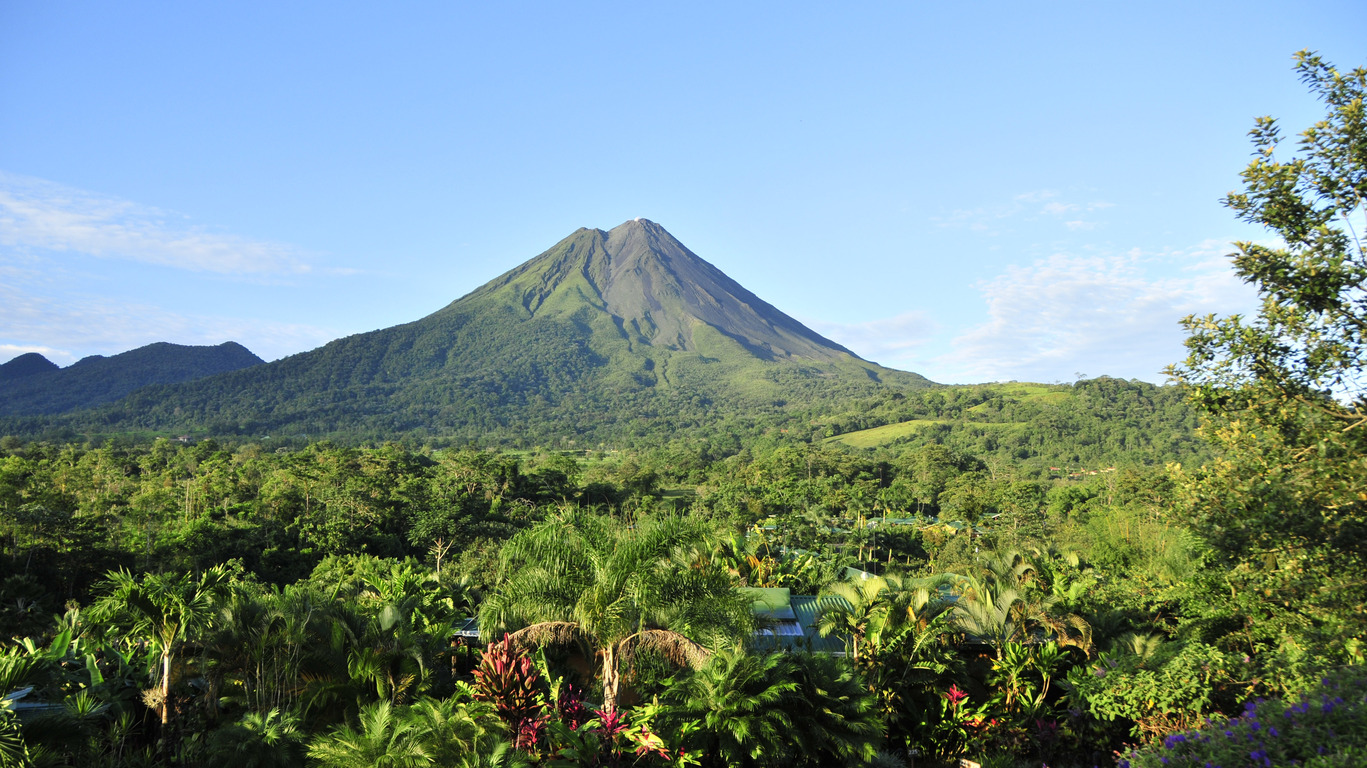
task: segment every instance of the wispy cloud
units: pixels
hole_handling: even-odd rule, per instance
[[[308,254],[295,246],[213,232],[191,223],[185,216],[123,200],[74,189],[43,180],[0,172],[0,247],[81,253],[102,258],[119,259],[200,272],[263,277],[295,275],[316,271]]]
[[[23,345],[0,343],[0,361],[6,361],[24,354],[35,353],[42,355],[50,360],[55,357],[64,358],[70,355],[64,351],[43,346]]]
[[[807,325],[866,359],[894,367],[903,365],[913,351],[927,343],[937,330],[937,325],[927,312],[914,311],[892,317],[857,323],[847,324],[818,321],[802,321]]]
[[[197,345],[216,344],[231,340],[240,342],[263,358],[269,360],[315,347],[341,335],[337,330],[309,325],[207,315],[180,314],[150,305],[124,303],[96,296],[63,296],[61,300],[28,294],[8,285],[0,285],[0,362],[34,350],[62,366],[90,354],[115,354],[158,341]],[[32,344],[30,339],[44,339],[44,344]]]
[[[937,226],[997,234],[999,225],[1009,220],[1056,220],[1067,214],[1090,213],[1114,207],[1113,203],[1102,201],[1081,202],[1062,199],[1062,194],[1054,190],[1040,189],[1016,195],[1008,200],[989,205],[965,209],[957,209],[931,219]],[[1091,229],[1098,225],[1094,222],[1074,218],[1061,223],[1070,230]]]
[[[1209,241],[1177,253],[1147,254],[1137,250],[1110,256],[1082,256],[1060,253],[1026,266],[1013,266],[1003,274],[979,285],[988,307],[988,321],[959,335],[953,342],[953,351],[935,361],[945,381],[1027,380],[1048,381],[1071,377],[1072,373],[1104,374],[1162,382],[1162,368],[1181,359],[1183,335],[1177,321],[1188,314],[1246,312],[1256,302],[1253,290],[1236,279],[1224,255],[1232,249],[1223,241]]]

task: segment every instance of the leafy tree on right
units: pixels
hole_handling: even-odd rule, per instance
[[[1304,50],[1296,55],[1299,76],[1326,108],[1326,117],[1300,134],[1295,155],[1279,158],[1280,130],[1272,117],[1259,118],[1251,133],[1256,156],[1243,173],[1244,189],[1224,199],[1242,220],[1267,226],[1282,242],[1272,245],[1239,241],[1233,260],[1237,275],[1257,288],[1262,304],[1254,317],[1186,317],[1188,358],[1169,370],[1204,417],[1202,430],[1222,455],[1183,481],[1186,514],[1230,571],[1207,570],[1211,594],[1224,597],[1204,628],[1262,658],[1272,687],[1291,685],[1324,664],[1360,658],[1367,627],[1367,406],[1364,357],[1367,353],[1367,206],[1367,115],[1364,111],[1367,68],[1342,72]]]

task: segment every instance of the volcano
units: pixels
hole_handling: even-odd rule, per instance
[[[713,434],[761,429],[789,423],[854,397],[930,385],[922,376],[880,367],[811,330],[764,301],[691,251],[655,222],[637,218],[609,230],[580,228],[543,253],[415,322],[338,339],[320,348],[265,364],[188,383],[146,388],[86,419],[116,429],[196,429],[212,433],[329,436],[354,439],[391,439],[403,435],[502,445],[629,443],[691,433]]]

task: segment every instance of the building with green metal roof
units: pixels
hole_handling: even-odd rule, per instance
[[[773,588],[741,587],[740,592],[752,598],[751,611],[760,621],[761,627],[756,632],[756,647],[763,649],[777,649],[792,652],[800,651],[844,655],[846,643],[842,636],[820,637],[815,628],[816,618],[823,605],[847,604],[842,598],[831,596],[814,596],[792,595],[790,588]]]

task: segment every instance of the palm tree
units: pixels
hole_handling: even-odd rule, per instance
[[[793,676],[798,685],[795,695],[789,698],[788,710],[794,726],[792,737],[806,763],[819,765],[848,764],[871,759],[883,737],[876,697],[858,673],[843,660],[827,655],[795,654],[790,657],[793,664]]]
[[[733,577],[701,554],[708,531],[696,522],[676,517],[658,521],[642,519],[632,528],[578,511],[568,511],[514,537],[501,551],[502,584],[480,609],[479,625],[486,642],[508,632],[515,643],[534,645],[554,643],[587,645],[598,661],[603,688],[603,710],[615,713],[621,684],[620,669],[639,651],[654,651],[676,664],[697,667],[709,656],[708,646],[748,633],[752,622],[748,602],[736,592]]]
[[[215,620],[217,603],[229,593],[233,573],[227,567],[219,564],[196,577],[186,574],[150,574],[139,580],[123,569],[110,573],[99,589],[102,593],[95,604],[93,612],[97,621],[103,621],[109,626],[150,642],[160,656],[159,689],[151,698],[159,712],[162,725],[167,725],[170,712],[169,702],[174,658],[188,640],[198,637]]]
[[[314,740],[308,747],[308,758],[325,768],[418,768],[432,764],[433,759],[424,738],[424,728],[418,720],[406,717],[406,712],[382,699],[361,709],[357,729],[345,724]]]
[[[512,749],[499,728],[499,722],[488,707],[465,695],[443,700],[423,698],[410,707],[393,706],[389,701],[375,702],[361,709],[356,727],[341,726],[315,739],[308,749],[309,759],[326,768],[413,768],[432,765],[449,766],[453,768],[524,768],[529,764],[524,755]]]
[[[1007,643],[1024,641],[1032,619],[1038,617],[1026,614],[1027,604],[1017,589],[1009,587],[1003,587],[992,581],[979,581],[970,577],[961,599],[954,606],[954,616],[957,627],[962,631],[984,641],[995,650],[996,658],[1000,661]]]
[[[305,749],[298,715],[270,708],[267,712],[248,712],[239,722],[213,732],[208,739],[209,746],[208,765],[214,768],[285,768],[301,764]]]
[[[1009,552],[1001,555],[990,555],[981,561],[982,579],[971,576],[960,579],[958,590],[961,598],[954,606],[954,619],[960,630],[983,640],[993,647],[998,661],[1002,658],[1007,643],[1025,643],[1036,630],[1054,638],[1060,646],[1074,645],[1087,653],[1091,648],[1091,628],[1080,616],[1059,610],[1060,596],[1044,593],[1036,567],[1019,552]]]
[[[724,650],[714,655],[705,666],[671,684],[664,697],[666,707],[662,714],[664,722],[675,727],[689,726],[685,740],[690,752],[699,751],[716,761],[716,765],[741,766],[782,763],[789,753],[794,731],[793,722],[784,705],[800,688],[793,678],[790,659],[782,654],[748,654],[738,650]]]
[[[844,661],[833,657],[802,654],[747,654],[737,648],[717,652],[704,667],[672,682],[663,697],[662,723],[678,731],[690,753],[702,753],[706,765],[742,766],[765,765],[845,765],[872,758],[881,736],[875,699],[861,678]]]
[[[843,634],[851,639],[851,658],[857,665],[868,648],[861,649],[861,645],[868,646],[875,652],[885,643],[907,631],[908,626],[923,631],[934,618],[949,606],[940,596],[939,587],[946,577],[907,580],[894,575],[834,583],[823,590],[815,625],[820,635]]]
[[[434,764],[446,766],[479,765],[491,755],[502,752],[509,757],[518,754],[507,740],[492,707],[481,702],[470,700],[470,696],[459,696],[446,699],[422,698],[409,708],[410,716],[421,722],[432,754]]]
[[[818,601],[819,608],[815,623],[818,633],[824,638],[834,633],[849,637],[852,660],[857,664],[860,659],[860,645],[870,631],[877,632],[881,625],[887,623],[889,582],[884,577],[875,577],[854,581],[842,581],[829,586]]]

